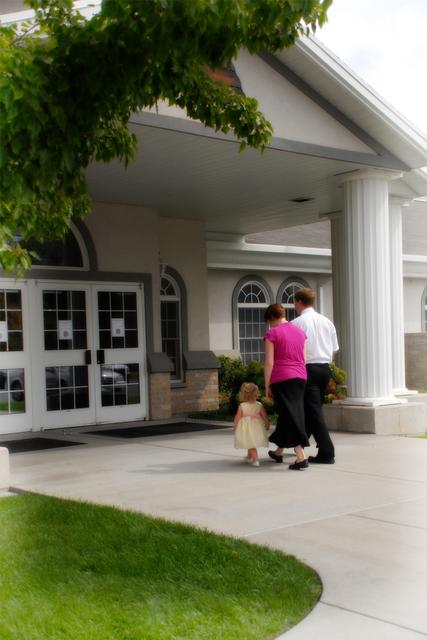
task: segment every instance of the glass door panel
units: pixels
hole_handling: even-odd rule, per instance
[[[28,293],[26,283],[16,284],[16,280],[0,279],[0,434],[31,430],[32,423],[32,410],[31,393],[29,393],[30,368],[28,322]]]
[[[115,287],[109,285],[98,285],[94,293],[94,302],[96,323],[95,332],[97,372],[96,377],[97,401],[97,420],[101,422],[116,421],[126,421],[146,417],[145,389],[142,389],[143,369],[145,357],[142,347],[143,342],[142,307],[142,291],[138,286],[122,285]]]
[[[91,328],[91,293],[89,285],[54,283],[39,283],[37,289],[40,308],[41,325],[40,329],[42,336],[38,369],[40,393],[39,410],[42,428],[51,428],[65,426],[74,426],[94,423],[96,419],[94,395],[92,356],[91,346],[93,339]]]

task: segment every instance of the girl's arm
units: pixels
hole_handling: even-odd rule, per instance
[[[235,415],[233,422],[233,429],[236,429],[237,425],[239,421],[242,416],[242,411],[241,406],[239,406]]]
[[[264,407],[265,406],[261,406],[260,413],[261,416],[264,421],[264,425],[266,430],[268,431],[270,427],[270,423],[269,420],[268,415]]]
[[[272,342],[265,338],[265,349],[264,370],[264,374],[266,395],[268,398],[272,398],[272,395],[270,387],[270,380],[273,367],[274,359],[274,346]]]

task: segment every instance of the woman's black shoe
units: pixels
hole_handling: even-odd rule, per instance
[[[308,468],[309,465],[307,460],[305,458],[305,460],[298,462],[294,462],[293,464],[289,465],[289,469],[294,470],[300,470],[306,468]]]
[[[283,456],[280,456],[273,453],[270,449],[268,452],[269,457],[277,463],[282,463],[283,461]]]

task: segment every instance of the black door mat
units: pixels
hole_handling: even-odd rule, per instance
[[[227,428],[228,426],[197,423],[193,423],[179,422],[181,423],[162,424],[155,426],[142,426],[117,429],[117,428],[95,431],[89,431],[84,433],[87,434],[118,438],[136,438],[163,435],[169,435],[179,433],[192,432]],[[229,424],[231,428],[232,423]]]
[[[28,438],[16,440],[0,442],[0,446],[6,447],[12,455],[14,453],[28,452],[49,449],[80,445],[85,443],[58,440],[38,437]]]

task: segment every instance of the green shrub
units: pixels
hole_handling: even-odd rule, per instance
[[[220,408],[228,401],[229,413],[234,414],[239,404],[238,395],[242,383],[247,382],[251,382],[257,385],[260,390],[261,396],[261,400],[269,414],[274,413],[273,408],[273,403],[265,397],[264,376],[264,368],[262,363],[254,360],[245,366],[241,357],[233,358],[226,356],[220,356],[219,384]]]
[[[325,397],[325,403],[331,403],[335,400],[341,400],[346,398],[347,392],[346,387],[344,384],[347,376],[346,371],[336,366],[334,362],[331,365],[331,377],[327,389],[327,393]]]
[[[219,384],[220,402],[220,411],[224,414],[228,413],[234,415],[239,403],[238,400],[238,393],[243,382],[251,382],[255,384],[259,387],[261,394],[260,400],[270,416],[275,414],[273,402],[266,397],[264,382],[264,368],[261,362],[254,360],[245,366],[241,357],[232,358],[227,356],[220,356]],[[332,363],[331,366],[331,377],[328,386],[325,398],[325,402],[330,403],[334,400],[346,398],[346,387],[344,384],[347,375],[345,371]]]

